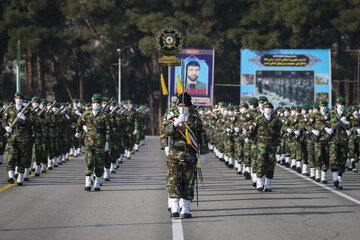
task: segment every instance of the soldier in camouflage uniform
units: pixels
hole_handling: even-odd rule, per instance
[[[240,106],[239,112],[235,112],[235,117],[236,119],[234,125],[234,153],[236,162],[237,174],[241,175],[243,171],[244,165],[244,136],[242,135],[242,131],[240,131],[245,123],[245,118],[244,120],[243,113],[245,113],[248,109],[248,104],[243,102]]]
[[[281,123],[280,120],[272,115],[273,106],[270,102],[266,101],[264,104],[264,113],[258,116],[254,119],[252,124],[249,128],[249,137],[256,136],[257,138],[257,153],[258,155],[256,159],[257,162],[256,167],[257,182],[256,185],[258,191],[262,191],[265,185],[265,192],[271,192],[271,181],[274,175],[274,170],[276,163],[275,155],[276,153],[276,148],[279,144]]]
[[[125,157],[129,159],[131,159],[131,154],[135,152],[134,147],[136,136],[139,132],[139,129],[138,131],[139,125],[137,115],[133,107],[133,103],[131,100],[127,100],[126,102],[125,100],[126,114],[127,118],[126,129],[126,136],[127,134],[125,145]]]
[[[3,115],[1,120],[2,126],[10,136],[8,139],[8,182],[12,184],[14,181],[14,177],[15,165],[18,169],[17,185],[23,185],[23,178],[27,161],[30,161],[25,158],[32,154],[27,152],[32,150],[30,145],[32,141],[32,128],[33,120],[31,117],[31,111],[29,108],[22,112],[25,107],[22,105],[24,97],[21,93],[15,93],[15,105],[8,108]],[[19,117],[19,120],[14,127],[10,127],[11,123],[15,120],[16,117]]]
[[[101,111],[100,104],[102,100],[102,96],[99,94],[94,94],[92,98],[92,109],[84,112],[82,116],[79,120],[78,125],[76,129],[76,137],[80,138],[80,132],[82,128],[85,133],[85,147],[86,151],[85,162],[85,190],[91,191],[91,175],[94,171],[96,176],[94,186],[94,191],[100,191],[101,178],[104,171],[104,164],[105,154],[109,149],[110,131],[110,127],[108,118],[105,113]]]
[[[79,99],[74,99],[73,102],[72,106],[70,110],[71,122],[71,143],[70,156],[74,156],[77,157],[78,155],[78,149],[80,149],[80,141],[79,139],[75,137],[76,129],[76,127],[78,120],[82,115],[81,110],[79,105],[80,101]]]
[[[341,127],[334,131],[330,128],[328,126],[325,130],[331,137],[329,141],[330,148],[329,153],[330,151],[330,170],[332,171],[333,179],[334,186],[338,189],[343,189],[342,182],[342,176],[345,170],[345,165],[347,157],[347,134],[345,129]],[[338,97],[336,100],[336,109],[330,111],[329,113],[330,117],[329,121],[331,126],[335,125],[338,121],[342,121],[346,126],[349,126],[349,122],[345,116],[347,112],[345,110],[345,99],[342,97]]]
[[[224,147],[225,163],[228,167],[232,169],[233,168],[235,164],[234,147],[234,126],[236,118],[235,119],[234,112],[234,106],[229,106],[227,112],[227,113],[224,117],[224,130],[225,128],[224,137]]]
[[[209,153],[206,134],[201,121],[192,106],[190,94],[184,93],[184,102],[181,96],[178,97],[179,102],[178,106],[179,116],[168,121],[164,129],[164,133],[171,138],[171,147],[169,155],[167,159],[168,168],[167,187],[171,200],[171,217],[179,217],[181,207],[181,218],[187,218],[191,217],[190,207],[191,201],[194,196],[194,187],[196,175],[196,167],[198,160],[198,155],[200,152],[200,161],[203,162],[205,158],[205,154]],[[198,151],[193,145],[188,143],[186,139],[183,135],[186,131],[187,127],[189,132],[193,135],[198,147]],[[182,206],[179,205],[181,201]]]
[[[350,124],[349,151],[349,156],[350,160],[348,164],[348,169],[353,171],[354,172],[358,172],[357,167],[359,160],[360,140],[360,121],[359,112],[355,106],[352,106],[350,110],[356,109],[350,118]]]
[[[2,126],[0,129],[0,165],[2,164],[3,160],[3,156],[5,151],[7,140],[4,136],[4,135],[6,132],[4,128]],[[5,111],[5,107],[2,101],[0,101],[0,112],[1,112]],[[0,114],[0,122],[1,122],[3,115],[4,114]]]

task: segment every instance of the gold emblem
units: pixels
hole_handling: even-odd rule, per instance
[[[183,38],[181,33],[171,25],[166,25],[163,27],[156,33],[155,38],[155,46],[157,50],[162,56],[158,61],[161,64],[168,66],[180,66],[181,64],[181,60],[175,56],[182,50],[183,42]]]

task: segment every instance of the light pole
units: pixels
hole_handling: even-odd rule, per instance
[[[121,49],[117,49],[118,55],[118,101],[120,104],[121,100]]]

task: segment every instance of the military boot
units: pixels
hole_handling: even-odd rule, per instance
[[[91,191],[91,184],[92,186],[91,176],[86,176],[85,179],[85,185],[84,190],[89,191]]]

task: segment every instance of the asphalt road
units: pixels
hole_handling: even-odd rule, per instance
[[[213,156],[209,154],[203,167],[203,175],[206,189],[199,192],[199,206],[192,202],[192,219],[177,220],[172,222],[167,211],[167,193],[165,189],[166,168],[164,154],[159,149],[159,137],[147,137],[146,144],[129,160],[125,159],[117,173],[113,174],[110,182],[105,182],[100,192],[84,192],[83,156],[72,159],[65,164],[39,177],[33,177],[21,187],[13,186],[0,192],[0,239],[62,239],[152,239],[156,240],[181,239],[279,239],[359,239],[360,235],[359,221],[360,217],[360,205],[344,197],[336,194],[298,176],[291,171],[277,167],[271,193],[258,192],[251,186],[251,182],[236,174]],[[360,173],[347,172],[344,177],[344,189],[342,193],[360,201]],[[5,165],[0,165],[0,189],[7,185]]]

